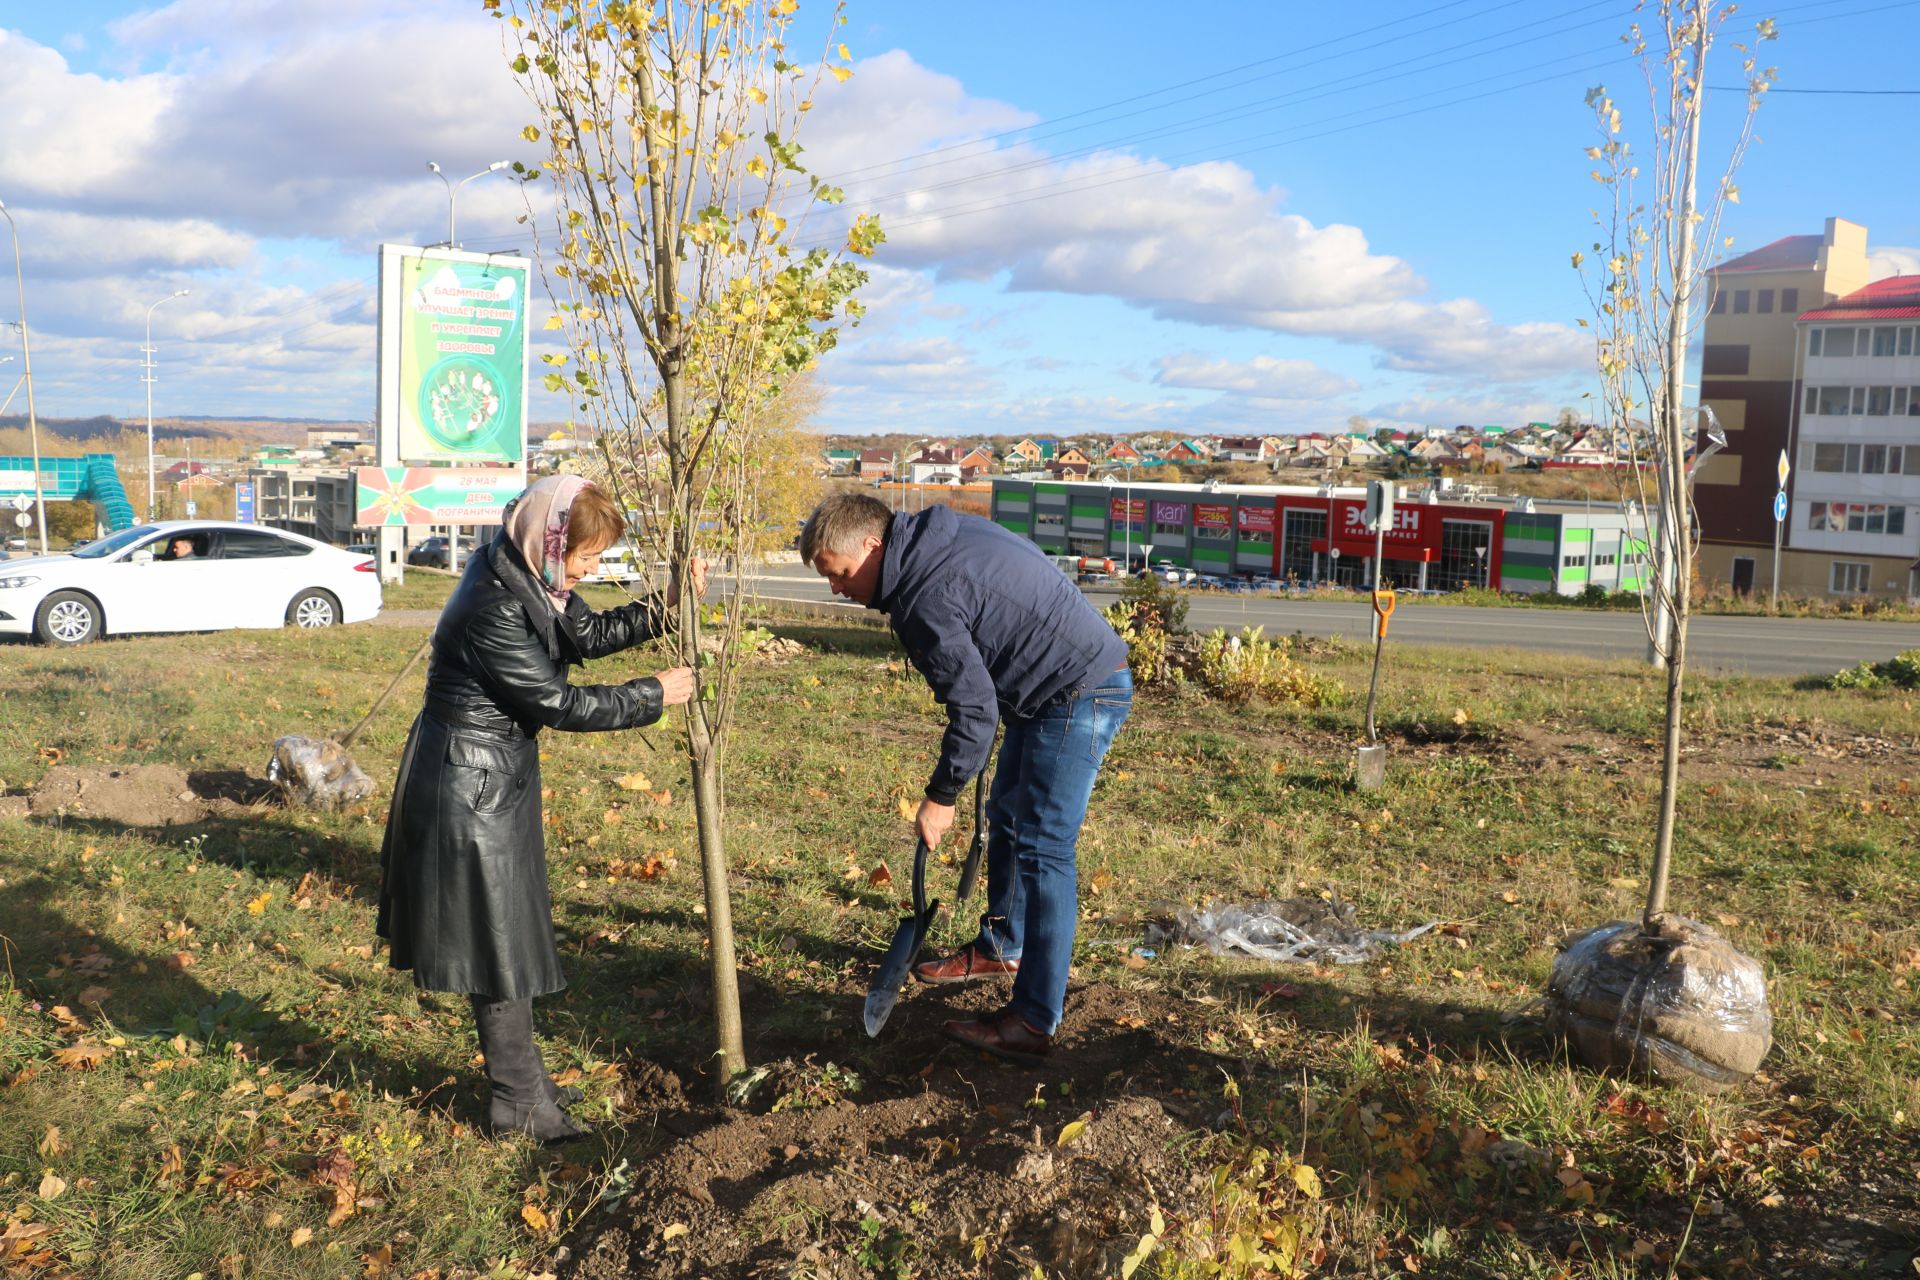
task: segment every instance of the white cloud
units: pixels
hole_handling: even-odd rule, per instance
[[[1903,276],[1920,275],[1920,248],[1882,246],[1870,251],[1868,257],[1869,282],[1898,275]]]
[[[852,83],[824,98],[814,146],[826,158],[824,170],[848,188],[848,208],[875,211],[888,232],[884,261],[933,271],[941,279],[1000,280],[1008,290],[1111,297],[1165,319],[1326,337],[1378,349],[1377,364],[1386,369],[1466,372],[1502,380],[1578,370],[1588,359],[1587,347],[1572,327],[1548,322],[1501,324],[1473,299],[1426,300],[1427,285],[1410,262],[1374,251],[1360,227],[1320,224],[1283,209],[1284,195],[1234,162],[1212,161],[1179,166],[1117,150],[1059,159],[1024,141],[988,140],[957,147],[955,83],[897,51],[862,62]],[[889,117],[887,147],[866,146],[867,122]],[[918,150],[922,159],[876,168],[871,155],[910,155]],[[891,98],[908,104],[895,116]]]
[[[1324,399],[1355,390],[1358,384],[1308,361],[1259,356],[1245,362],[1211,359],[1196,351],[1161,357],[1155,364],[1155,381],[1162,386],[1229,392],[1244,396],[1267,399]]]

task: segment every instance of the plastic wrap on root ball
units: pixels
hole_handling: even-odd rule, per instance
[[[1733,1087],[1753,1075],[1771,1045],[1771,1020],[1763,969],[1711,928],[1680,916],[1662,915],[1648,931],[1639,920],[1614,922],[1565,939],[1553,964],[1546,999],[1549,1023],[1591,1067],[1660,1082],[1713,1090]]]
[[[289,736],[276,739],[266,775],[290,805],[319,809],[335,809],[364,800],[372,794],[373,782],[357,765],[343,747],[329,739],[316,740],[299,736]]]

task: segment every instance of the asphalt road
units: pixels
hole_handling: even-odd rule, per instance
[[[1691,660],[1700,667],[1763,675],[1826,674],[1868,659],[1879,661],[1920,646],[1920,624],[1844,620],[1711,616],[1695,616],[1688,629]],[[1403,595],[1390,625],[1389,642],[1470,647],[1499,647],[1609,659],[1636,659],[1645,656],[1646,634],[1640,614],[1553,608],[1486,608],[1436,604]],[[1363,638],[1371,635],[1368,605],[1246,594],[1195,593],[1191,595],[1188,628],[1263,626],[1271,633]],[[823,580],[799,566],[770,568],[758,582],[762,596],[816,602],[833,600]],[[1086,592],[1098,606],[1117,598],[1117,589],[1093,587]]]

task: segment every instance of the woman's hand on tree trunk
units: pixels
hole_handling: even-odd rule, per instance
[[[685,704],[693,697],[696,688],[694,670],[689,667],[677,667],[657,673],[655,677],[662,686],[662,706],[675,706]]]
[[[697,601],[703,599],[708,583],[709,563],[703,558],[695,557],[691,560],[689,571],[693,581],[693,598]],[[679,583],[675,581],[669,584],[666,594],[666,603],[669,608],[676,606],[680,597]]]

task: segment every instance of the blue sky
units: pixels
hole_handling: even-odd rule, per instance
[[[1551,416],[1590,387],[1588,347],[1574,324],[1588,309],[1568,256],[1590,244],[1587,88],[1607,84],[1640,137],[1638,74],[1618,42],[1634,12],[1618,0],[1465,0],[1349,6],[852,2],[844,31],[857,71],[808,121],[807,156],[890,231],[868,292],[872,318],[823,364],[821,429],[935,434],[1344,429],[1351,416],[1393,424],[1510,423]],[[142,413],[139,349],[147,305],[181,287],[193,292],[154,311],[159,413],[367,418],[373,401],[375,246],[442,237],[446,199],[426,160],[463,175],[501,157],[533,159],[515,135],[530,113],[504,68],[497,25],[475,0],[181,0],[159,8],[96,0],[0,0],[0,193],[20,224],[42,414]],[[1880,274],[1920,269],[1920,216],[1909,163],[1916,97],[1779,91],[1766,102],[1725,228],[1739,252],[1842,216],[1867,225]],[[1727,38],[1772,15],[1781,37],[1760,50],[1784,90],[1912,90],[1920,0],[1793,0],[1733,17]],[[488,178],[460,195],[460,238],[474,248],[522,245],[523,192]],[[1727,93],[1707,151],[1719,155],[1741,99]],[[1723,42],[1711,84],[1738,84],[1736,53]],[[565,404],[541,395],[534,417],[563,417]],[[0,289],[0,320],[16,317],[12,292]]]

